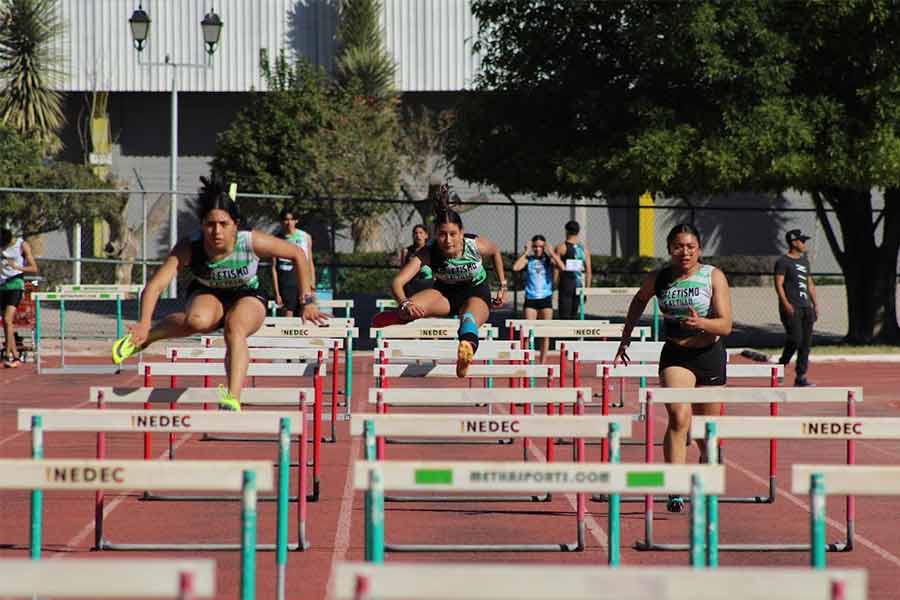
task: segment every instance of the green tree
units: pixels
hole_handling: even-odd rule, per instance
[[[649,188],[673,195],[738,191],[776,192],[791,188],[811,192],[820,207],[831,204],[841,227],[842,245],[821,209],[826,232],[846,277],[849,306],[848,341],[897,340],[895,296],[900,209],[896,191],[900,170],[897,46],[899,20],[890,0],[850,0],[840,3],[755,1],[725,2],[576,2],[479,0],[472,6],[481,26],[478,48],[485,54],[478,90],[463,102],[451,139],[450,157],[459,175],[510,192],[558,193],[566,196],[636,195]],[[879,221],[873,214],[871,192],[875,187],[885,188],[882,243],[876,244]]]
[[[0,122],[13,128],[21,134],[38,142],[46,154],[54,154],[62,145],[57,132],[66,122],[61,107],[63,94],[55,90],[64,74],[60,65],[60,59],[52,49],[64,29],[58,15],[58,9],[56,0],[3,0],[0,4],[0,81],[4,85],[0,97]]]
[[[68,228],[74,223],[87,223],[96,217],[105,217],[115,201],[106,194],[51,193],[35,192],[17,192],[13,193],[0,193],[0,222],[9,222],[16,231],[27,237]],[[36,141],[24,138],[8,127],[0,126],[0,186],[42,189],[88,189],[113,188],[113,184],[97,178],[86,166],[62,162],[43,162],[40,148]]]

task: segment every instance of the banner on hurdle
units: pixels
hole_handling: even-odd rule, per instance
[[[322,350],[314,348],[287,348],[249,347],[249,355],[251,360],[316,360]],[[170,346],[165,348],[165,357],[171,360],[186,359],[220,360],[224,360],[227,349],[223,347]]]
[[[389,406],[475,406],[485,404],[529,404],[533,405],[591,403],[591,388],[587,387],[573,388],[528,388],[526,394],[523,389],[509,388],[442,388],[437,395],[434,388],[406,388],[368,389],[368,403],[373,404],[383,403]]]
[[[681,567],[630,566],[616,567],[496,563],[464,564],[394,563],[378,564],[341,562],[334,566],[329,593],[329,600],[408,600],[410,590],[415,590],[416,600],[548,600],[678,600],[813,600],[839,600],[833,591],[838,587],[843,593],[840,600],[865,600],[867,596],[867,574],[865,569],[813,570],[806,568],[760,567],[727,567],[710,570]]]
[[[376,340],[389,339],[430,339],[449,338],[454,339],[458,337],[459,321],[450,319],[432,323],[420,323],[418,319],[408,324],[394,325],[378,328],[370,328],[370,337],[374,331]],[[500,331],[495,327],[485,324],[479,327],[478,334],[479,338],[497,338]]]
[[[124,560],[89,559],[68,559],[45,561],[6,558],[0,560],[0,596],[18,597],[49,596],[55,598],[178,598],[192,597],[197,598],[211,598],[215,596],[215,561],[211,559],[151,559],[147,558]],[[190,590],[184,589],[186,577],[190,579]]]

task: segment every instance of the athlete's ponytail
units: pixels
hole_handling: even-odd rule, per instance
[[[228,213],[236,223],[240,223],[241,216],[237,206],[233,199],[229,196],[224,180],[219,177],[215,176],[210,177],[200,176],[200,180],[203,185],[199,191],[196,211],[198,219],[203,222],[208,213],[214,210],[222,210]]]
[[[435,220],[434,222],[436,230],[440,225],[447,224],[455,224],[461,229],[463,229],[463,224],[460,215],[449,207],[450,199],[449,186],[446,184],[442,184],[434,199],[434,213]]]

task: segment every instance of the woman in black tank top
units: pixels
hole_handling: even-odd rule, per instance
[[[412,229],[413,243],[402,250],[400,263],[401,267],[406,265],[413,257],[429,243],[429,236],[427,230],[424,225],[418,224]],[[421,272],[403,287],[407,297],[412,296],[421,291],[432,287],[433,282]]]

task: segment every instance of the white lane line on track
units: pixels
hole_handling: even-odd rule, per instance
[[[30,430],[22,430],[8,436],[4,438],[0,439],[0,446],[2,446],[9,442],[14,440],[25,435],[30,434]],[[76,409],[81,408],[91,403],[90,399],[77,404],[72,407]]]
[[[92,519],[71,539],[65,545],[66,548],[72,548],[80,544],[89,536],[94,532],[95,524]],[[118,496],[113,500],[105,504],[103,514],[104,520],[126,499],[131,496]],[[191,438],[194,434],[188,434],[177,440],[173,447],[178,449]],[[169,454],[169,450],[167,447],[161,454],[157,456],[157,460],[161,460]],[[67,554],[66,552],[58,552],[50,555],[49,559]]]

